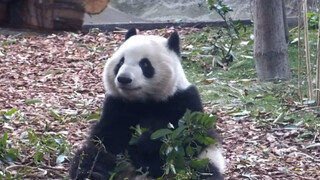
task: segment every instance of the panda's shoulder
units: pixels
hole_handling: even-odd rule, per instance
[[[202,104],[200,96],[198,91],[196,87],[192,85],[191,85],[185,89],[179,90],[177,90],[175,94],[171,97],[169,99],[170,104],[174,105],[173,106],[177,104],[177,105],[180,104],[193,111],[202,111]]]
[[[192,85],[190,85],[186,88],[182,89],[178,89],[174,94],[172,98],[176,99],[179,100],[177,99],[191,98],[195,98],[199,97],[199,93],[196,87]]]

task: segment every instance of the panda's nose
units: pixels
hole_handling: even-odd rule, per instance
[[[117,79],[119,83],[120,81],[120,83],[125,85],[131,83],[132,81],[132,79],[127,77],[123,77],[119,76]]]

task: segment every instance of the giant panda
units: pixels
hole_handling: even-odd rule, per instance
[[[160,140],[151,140],[150,135],[155,131],[162,128],[166,128],[169,122],[176,128],[179,121],[187,110],[203,112],[202,105],[197,89],[189,83],[183,70],[180,61],[180,40],[177,32],[173,32],[168,39],[158,36],[153,36],[137,35],[136,30],[132,29],[126,33],[124,42],[114,54],[107,62],[104,69],[103,80],[106,91],[106,96],[100,121],[92,129],[88,140],[82,148],[77,151],[71,164],[70,173],[70,179],[109,179],[113,170],[116,165],[117,154],[122,153],[127,153],[131,161],[131,170],[141,168],[148,171],[147,179],[155,179],[162,176],[163,172],[161,168],[164,163],[159,154],[159,150],[162,143]],[[204,149],[198,156],[202,158],[208,158],[210,161],[208,172],[209,175],[200,179],[213,179],[218,180],[223,179],[223,174],[225,163],[221,152],[217,146],[211,145]],[[128,145],[132,135],[132,131],[131,127],[138,125],[148,129],[143,133],[136,145]],[[208,132],[215,138],[214,132]],[[144,179],[137,177],[128,179]]]

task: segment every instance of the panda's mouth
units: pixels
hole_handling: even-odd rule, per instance
[[[136,91],[141,89],[141,87],[120,87],[121,90],[128,91]]]

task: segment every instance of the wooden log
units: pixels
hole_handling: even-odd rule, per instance
[[[72,30],[70,31],[76,30],[80,30],[82,27],[85,10],[84,8],[84,4],[83,0],[55,0],[54,5],[54,10],[53,15],[54,19],[53,20],[54,26],[53,30]]]
[[[22,8],[21,19],[22,17],[22,24],[16,24],[25,28],[46,29],[53,29],[54,25],[52,19],[54,9],[52,8],[54,3],[54,0],[47,0],[43,1],[35,0],[27,0]],[[10,18],[12,18],[11,15]]]
[[[7,3],[0,1],[0,25],[7,24],[9,20],[8,15],[7,7]]]
[[[6,7],[7,6],[8,25],[15,27],[22,24],[22,9],[26,3],[26,1],[20,0],[9,0],[5,1],[2,1],[7,3]]]
[[[82,27],[85,10],[84,7],[84,0],[0,0],[0,23],[5,22],[9,26],[19,28],[45,29],[54,30],[80,30]]]
[[[85,11],[89,14],[98,14],[102,12],[108,5],[110,1],[111,0],[85,0]]]

